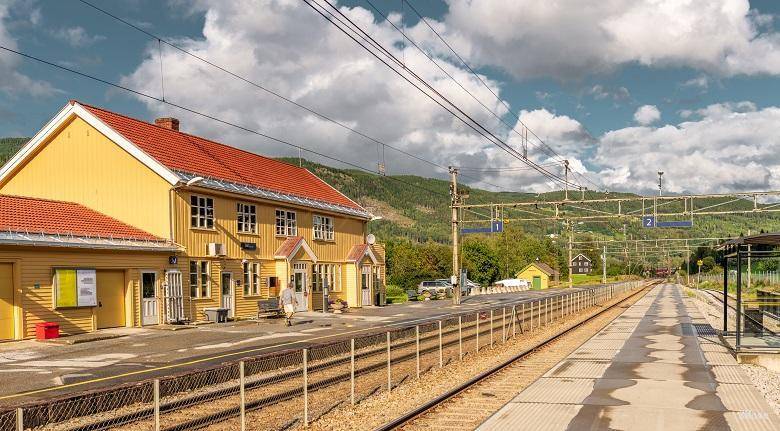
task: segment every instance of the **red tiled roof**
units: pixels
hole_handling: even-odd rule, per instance
[[[117,132],[169,169],[183,171],[204,176],[248,185],[357,209],[361,207],[306,169],[202,138],[162,127],[92,106],[77,102]]]
[[[352,246],[347,256],[346,260],[352,262],[356,262],[362,259],[365,255],[367,251],[368,244],[360,244]]]
[[[116,238],[155,241],[165,241],[165,240],[115,219],[75,203],[16,196],[0,195],[0,231],[4,231],[72,235],[77,236],[89,237]]]
[[[291,253],[295,250],[299,243],[303,240],[303,236],[295,236],[293,237],[288,237],[280,246],[277,250],[274,255],[275,257],[284,258],[289,258]]]

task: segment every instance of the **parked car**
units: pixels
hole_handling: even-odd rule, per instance
[[[433,295],[440,294],[444,294],[448,288],[452,287],[451,286],[448,280],[434,280],[430,281],[423,281],[419,283],[418,288],[418,294],[423,295],[426,291]]]
[[[466,296],[470,295],[472,291],[476,289],[480,289],[480,285],[466,278],[462,291],[462,296]],[[438,279],[435,281],[439,281],[447,283],[447,286],[450,287],[450,279]]]

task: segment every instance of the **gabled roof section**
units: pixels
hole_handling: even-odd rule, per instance
[[[70,101],[4,165],[0,167],[0,185],[10,176],[42,147],[48,141],[50,137],[58,133],[63,125],[74,118],[79,117],[160,176],[174,186],[182,180],[174,173],[160,162],[142,150],[137,145],[118,133],[103,121],[94,115],[83,106],[74,101]]]
[[[302,236],[295,236],[293,237],[288,237],[279,247],[274,254],[274,259],[281,259],[292,260],[302,248],[312,261],[317,262],[318,258],[311,248]]]
[[[555,275],[559,271],[557,271],[545,263],[539,261],[535,261],[523,268],[519,273],[523,272],[532,266],[536,267],[544,273],[549,276]]]
[[[364,211],[362,207],[306,169],[213,141],[132,118],[82,103],[84,108],[170,170],[196,174],[201,176],[288,194]]]
[[[72,100],[52,119],[4,166],[0,167],[0,184],[30,157],[66,122],[78,116],[166,180],[173,186],[196,177],[203,177],[198,186],[342,213],[366,219],[371,218],[371,214],[359,205],[306,169],[206,139],[163,127]]]
[[[10,243],[61,246],[75,246],[89,248],[100,248],[177,250],[178,246],[166,240],[76,203],[16,196],[0,195],[0,243]]]
[[[593,261],[582,253],[578,253],[573,259],[572,257],[572,262],[580,257],[582,257],[586,260],[590,262]]]
[[[369,244],[357,244],[352,247],[349,252],[347,256],[346,261],[351,262],[360,262],[365,256],[369,256],[373,264],[377,264],[378,260],[372,250]]]

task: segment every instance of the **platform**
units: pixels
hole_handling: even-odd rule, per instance
[[[666,284],[655,288],[610,324],[540,378],[482,424],[478,430],[665,430],[780,430],[780,421],[760,393],[750,382],[726,348],[720,345],[711,328],[679,286]]]

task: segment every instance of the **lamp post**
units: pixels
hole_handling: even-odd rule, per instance
[[[659,196],[662,196],[662,177],[664,173],[663,171],[658,171],[658,180]]]

